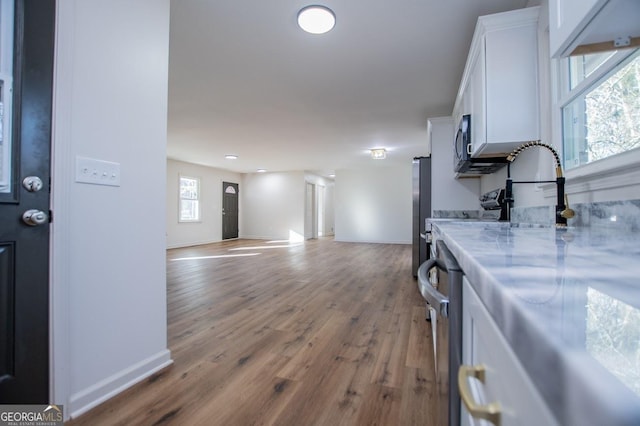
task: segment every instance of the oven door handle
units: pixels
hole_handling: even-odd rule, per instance
[[[446,273],[448,273],[447,267],[443,261],[437,258],[433,258],[423,263],[418,269],[417,275],[418,277],[418,285],[420,292],[429,305],[438,311],[444,318],[448,318],[448,311],[449,299],[441,293],[435,289],[429,280],[428,275],[429,270],[435,267]]]

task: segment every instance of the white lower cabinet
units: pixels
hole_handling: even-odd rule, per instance
[[[461,425],[484,425],[497,424],[501,426],[516,425],[542,425],[549,426],[558,424],[507,342],[469,282],[465,276],[463,284],[463,352],[461,372],[466,372],[462,388],[467,387],[471,403],[481,410],[490,407],[495,408],[494,421],[481,420],[482,413],[474,417],[469,413],[463,400],[461,409],[462,417]],[[465,398],[465,389],[460,389],[461,397]],[[532,341],[532,348],[536,345]],[[474,376],[480,376],[482,380]]]

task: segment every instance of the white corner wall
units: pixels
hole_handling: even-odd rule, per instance
[[[252,173],[243,175],[240,190],[240,201],[243,211],[242,219],[240,227],[240,237],[251,239],[278,239],[303,238],[304,234],[305,200],[305,175],[303,171],[294,172]]]
[[[325,211],[324,236],[335,236],[335,181],[328,181],[325,190]]]
[[[431,195],[432,218],[434,210],[479,210],[480,178],[472,178],[456,179],[453,169],[454,147],[454,126],[452,117],[437,117],[428,119],[428,132],[431,148],[431,180],[432,184]]]
[[[52,313],[52,402],[65,405],[65,415],[76,416],[171,363],[167,340],[165,250],[167,99],[170,0],[81,0],[58,0],[55,68],[52,201],[53,210],[51,275]],[[75,183],[74,176],[76,155],[121,163],[121,186],[114,187]]]
[[[395,243],[408,244],[412,243],[412,164],[409,159],[406,166],[394,167],[378,167],[366,170],[336,170],[335,189],[335,240],[349,242]]]
[[[168,159],[167,164],[167,179],[166,183],[167,195],[166,201],[167,209],[167,221],[166,225],[167,241],[167,248],[181,247],[218,242],[222,240],[222,182],[241,183],[241,174],[204,166]],[[190,223],[178,221],[179,209],[179,179],[180,175],[199,178],[201,196],[200,200],[201,210],[201,221]],[[242,224],[243,207],[240,203],[239,210],[239,224]],[[240,195],[244,192],[243,184],[239,186]]]

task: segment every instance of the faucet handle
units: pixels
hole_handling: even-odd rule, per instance
[[[568,197],[565,193],[564,199],[565,197],[565,209],[560,212],[560,216],[566,219],[569,219],[574,217],[575,215],[575,211],[569,207]]]

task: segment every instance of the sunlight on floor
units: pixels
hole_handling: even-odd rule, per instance
[[[274,245],[266,246],[261,246],[241,247],[229,249],[229,251],[248,250],[260,250],[264,249],[285,248],[294,247],[299,246],[304,244],[302,243],[295,243],[291,244]]]
[[[206,256],[188,257],[182,258],[170,259],[170,261],[196,260],[205,259],[231,258],[235,257],[239,257],[256,256],[261,254],[259,253],[248,253],[244,254],[236,254],[220,255]]]
[[[287,248],[296,247],[304,244],[304,241],[299,242],[295,242],[288,240],[271,240],[264,243],[269,245],[257,246],[251,246],[231,248],[227,250],[231,252],[238,251],[253,250],[251,251],[280,248]],[[226,254],[222,255],[200,256],[186,257],[171,259],[168,260],[172,261],[198,260],[209,259],[221,259],[239,257],[257,256],[262,253],[244,253],[242,254]]]

